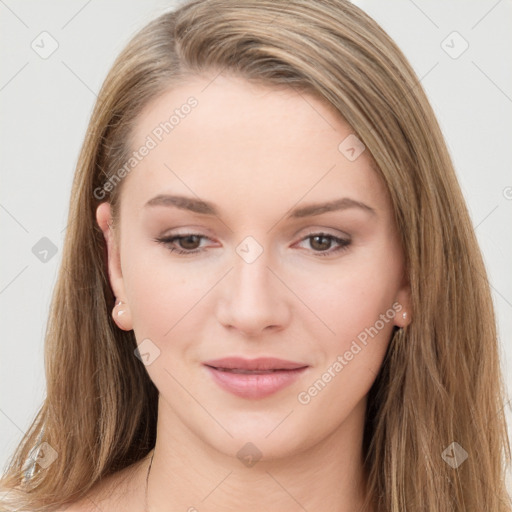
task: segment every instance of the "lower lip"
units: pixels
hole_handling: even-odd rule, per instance
[[[207,369],[219,386],[237,396],[250,399],[260,399],[269,396],[290,385],[294,382],[303,374],[307,367],[291,370],[286,370],[255,374],[237,373],[224,371],[205,365]]]

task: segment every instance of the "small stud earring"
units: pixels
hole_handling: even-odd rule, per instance
[[[125,303],[120,300],[115,304],[115,308],[117,308]],[[120,309],[117,312],[117,316],[120,316],[125,313],[125,311]]]
[[[121,309],[122,305],[126,304],[126,303],[118,299],[112,312],[112,316],[120,328],[124,330],[129,330],[128,327],[131,323],[131,317],[130,313],[128,309]]]

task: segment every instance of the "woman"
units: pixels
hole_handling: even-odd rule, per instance
[[[500,373],[494,315],[486,272],[447,148],[427,98],[405,57],[383,30],[362,11],[347,1],[194,1],[158,18],[136,35],[114,64],[100,92],[77,167],[63,257],[46,338],[47,397],[31,429],[21,443],[2,482],[5,510],[200,510],[420,511],[512,510],[504,485],[503,455],[509,463],[510,452],[503,414],[504,394]]]

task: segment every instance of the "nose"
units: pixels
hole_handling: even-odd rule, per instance
[[[222,281],[218,291],[220,295],[217,302],[217,320],[227,328],[235,329],[248,337],[256,337],[266,331],[278,331],[284,329],[290,319],[289,292],[275,273],[269,266],[270,260],[264,251],[255,261],[249,263],[235,254],[233,260],[233,268]]]

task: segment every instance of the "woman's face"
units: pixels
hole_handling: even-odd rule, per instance
[[[403,279],[403,258],[387,191],[370,164],[369,155],[345,122],[317,98],[287,89],[261,88],[238,78],[218,76],[215,80],[196,78],[160,97],[146,108],[135,126],[132,148],[139,163],[123,177],[120,216],[120,242],[118,248],[106,225],[111,216],[108,202],[98,208],[97,217],[108,241],[110,282],[118,300],[124,301],[126,312],[119,326],[134,331],[146,369],[160,393],[159,422],[177,425],[221,452],[233,455],[248,441],[269,458],[305,450],[345,427],[361,423],[369,390],[379,371],[394,325],[406,325],[401,313],[409,310],[408,289]],[[271,362],[253,363],[255,358],[277,358],[290,363]],[[246,366],[236,360],[214,361],[225,358],[243,358]]]

